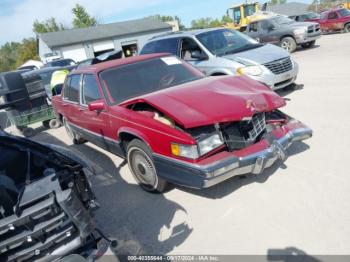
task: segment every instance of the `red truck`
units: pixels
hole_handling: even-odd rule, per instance
[[[323,32],[337,31],[350,32],[350,12],[348,9],[342,8],[335,8],[337,9],[332,9],[321,13],[320,18],[320,19],[314,21],[319,23],[322,31]]]
[[[203,73],[176,57],[168,54],[153,54],[106,62],[72,71],[67,78],[61,95],[53,97],[52,103],[57,115],[62,121],[70,138],[76,143],[91,142],[127,160],[132,174],[141,187],[148,191],[163,192],[170,183],[199,189],[213,186],[231,177],[248,173],[259,174],[279,159],[283,160],[287,158],[286,148],[296,141],[300,141],[312,137],[312,130],[300,122],[277,110],[285,105],[285,100],[261,83],[244,76],[235,77],[229,76],[205,77]]]

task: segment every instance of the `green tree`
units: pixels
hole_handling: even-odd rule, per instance
[[[51,17],[51,18],[44,20],[46,21],[41,22],[37,20],[34,21],[33,26],[33,32],[37,34],[50,32],[54,32],[66,29],[64,25],[61,23],[57,23],[55,18]]]
[[[20,45],[20,43],[14,42],[6,42],[0,49],[0,72],[8,71],[12,70],[16,68],[16,63],[18,55],[18,49]]]
[[[98,24],[96,18],[93,17],[89,15],[84,7],[78,4],[76,4],[74,8],[72,10],[74,16],[73,23],[73,27],[76,28],[80,28],[94,26]]]
[[[29,38],[23,39],[21,43],[15,42],[9,42],[4,44],[0,49],[0,72],[8,71],[13,70],[27,61],[31,59],[35,60],[39,59],[37,53],[37,44],[35,38]]]
[[[16,62],[16,67],[20,66],[21,65],[27,61],[32,59],[35,60],[40,60],[40,58],[38,56],[37,43],[36,39],[32,38],[26,38],[28,39],[23,39],[22,43],[19,45],[18,52],[18,56]]]
[[[149,16],[149,17],[157,19],[163,22],[176,21],[178,21],[179,27],[180,30],[184,30],[185,28],[185,27],[182,23],[180,18],[177,16],[170,16],[157,14],[155,15]]]

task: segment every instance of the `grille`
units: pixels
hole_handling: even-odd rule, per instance
[[[252,125],[252,130],[248,131],[250,141],[251,140],[255,140],[265,129],[266,128],[265,115],[264,113],[260,113],[253,116],[251,121]]]
[[[293,66],[290,57],[289,57],[281,59],[277,60],[276,60],[266,64],[264,64],[269,70],[275,74],[281,74],[286,72],[292,70]]]
[[[241,149],[255,142],[261,133],[265,131],[266,129],[265,117],[265,113],[259,113],[254,115],[250,121],[245,121],[237,122],[226,124],[221,126],[222,131],[225,142],[230,152],[231,151]]]
[[[319,31],[320,29],[320,25],[318,24],[316,25],[312,25],[308,27],[308,33],[311,34]]]
[[[57,246],[62,245],[75,238],[78,236],[78,231],[60,206],[56,202],[53,194],[40,201],[35,201],[36,203],[32,205],[29,203],[25,209],[23,209],[20,217],[14,214],[1,220],[0,223],[0,256],[4,257],[6,262],[15,260],[19,261],[26,260],[33,260],[41,257]]]

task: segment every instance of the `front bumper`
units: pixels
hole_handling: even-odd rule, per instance
[[[310,42],[315,41],[321,37],[321,30],[319,33],[315,33],[311,35],[306,35],[296,36],[295,38],[296,42],[298,45]]]
[[[264,66],[264,71],[262,75],[258,76],[249,76],[253,79],[263,83],[270,87],[273,90],[275,90],[283,88],[295,82],[296,79],[299,71],[299,66],[294,60],[292,69],[288,71],[281,74],[275,74],[265,67]]]
[[[293,142],[305,140],[312,136],[312,130],[298,122],[298,124],[292,124],[290,130],[287,125],[288,131],[283,130],[275,130],[275,133],[271,133],[264,139],[257,143],[260,149],[241,156],[229,152],[230,156],[213,162],[204,164],[190,163],[155,154],[153,156],[157,172],[159,176],[175,184],[199,189],[213,186],[235,176],[252,173],[255,174],[261,174],[267,168],[273,165],[279,159],[283,161],[287,158],[287,154],[286,150]],[[285,132],[282,136],[281,133]]]

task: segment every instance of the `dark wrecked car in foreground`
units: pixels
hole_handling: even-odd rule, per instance
[[[53,97],[53,105],[58,118],[62,119],[68,134],[74,143],[83,143],[87,140],[107,150],[127,159],[131,171],[136,180],[145,190],[163,192],[170,183],[196,188],[207,188],[224,181],[234,176],[250,173],[259,174],[280,159],[284,161],[287,157],[286,149],[293,143],[312,137],[312,130],[300,122],[278,110],[285,105],[285,100],[263,84],[244,76],[235,77],[225,76],[206,77],[198,70],[176,57],[165,54],[153,54],[107,62],[73,71],[66,80],[62,95]]]
[[[23,138],[15,137],[0,131],[0,257],[0,261],[50,261],[74,253],[86,256],[97,257],[102,252],[97,250],[101,239],[92,217],[92,212],[97,206],[89,181],[89,176],[94,172],[84,160],[74,155],[64,148],[53,146],[46,146]]]

